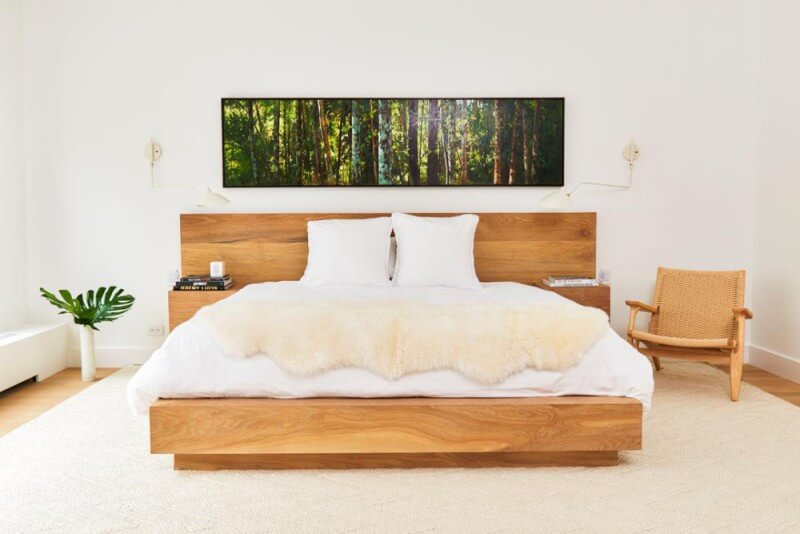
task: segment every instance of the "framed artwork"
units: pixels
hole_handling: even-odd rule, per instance
[[[231,187],[500,186],[562,186],[564,182],[564,98],[434,99],[390,98],[386,99],[226,98],[222,102],[223,186]]]

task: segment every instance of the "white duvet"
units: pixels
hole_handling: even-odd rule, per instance
[[[264,397],[287,398],[316,397],[387,397],[410,396],[455,397],[509,397],[579,395],[625,396],[637,399],[648,409],[653,389],[653,378],[651,364],[611,329],[585,355],[579,364],[564,371],[541,371],[527,369],[495,384],[480,383],[452,370],[443,370],[414,373],[392,380],[362,368],[341,368],[309,376],[293,376],[271,359],[262,355],[239,360],[228,356],[206,326],[194,319],[177,327],[130,381],[128,388],[129,403],[136,413],[146,413],[150,404],[160,398],[224,397]],[[274,282],[250,285],[228,298],[233,299],[296,301],[327,299],[402,301],[437,303],[487,302],[491,303],[570,302],[552,292],[516,283],[486,283],[479,289],[368,287],[304,287],[295,282]]]

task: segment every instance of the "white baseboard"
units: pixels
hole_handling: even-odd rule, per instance
[[[749,346],[749,354],[748,363],[774,374],[795,382],[800,383],[800,360],[791,357],[786,355],[774,352],[755,346]]]
[[[158,348],[148,347],[105,347],[99,346],[95,348],[96,362],[97,367],[122,367],[132,365],[143,364],[153,353]],[[80,348],[74,347],[69,351],[68,367],[80,367]]]

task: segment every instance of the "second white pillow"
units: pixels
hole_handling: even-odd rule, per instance
[[[393,213],[392,219],[397,245],[397,261],[392,284],[399,287],[437,286],[470,289],[480,288],[474,265],[474,236],[479,217],[473,214],[461,215],[453,217],[422,217],[399,213]]]

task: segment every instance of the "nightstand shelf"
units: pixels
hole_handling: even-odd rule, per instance
[[[545,290],[552,291],[581,305],[599,308],[606,312],[610,316],[610,286],[603,284],[591,287],[562,287],[556,288],[548,286],[541,281],[531,283],[534,286]]]
[[[238,289],[229,289],[220,291],[205,290],[189,291],[171,290],[168,294],[169,328],[171,332],[175,327],[191,318],[202,307],[216,302],[233,295]]]

